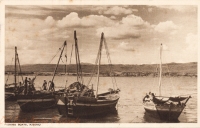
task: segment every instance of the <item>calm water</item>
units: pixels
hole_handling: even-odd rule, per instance
[[[49,109],[45,111],[33,112],[26,113],[21,111],[20,108],[16,102],[5,102],[5,118],[6,122],[32,122],[61,123],[79,122],[84,123],[102,123],[100,122],[109,123],[132,123],[157,122],[155,123],[163,122],[146,114],[144,109],[142,105],[142,100],[145,94],[149,92],[149,91],[154,92],[158,95],[158,79],[151,77],[116,77],[118,89],[119,87],[121,91],[120,94],[120,99],[117,106],[117,111],[109,114],[91,118],[84,119],[82,118],[77,118],[61,117],[58,112],[56,108],[54,109]],[[197,122],[197,78],[185,77],[176,77],[172,78],[163,78],[162,83],[162,94],[166,96],[181,95],[191,94],[192,98],[188,101],[187,105],[182,113],[179,118],[178,122],[183,123],[193,123]],[[56,76],[54,81],[56,89],[62,88],[76,81],[76,77],[71,76],[65,77],[67,76]],[[112,81],[110,77],[102,77],[100,80],[99,93],[103,92],[108,90],[108,88],[112,87]],[[38,90],[42,87],[43,80],[47,80],[47,81],[51,80],[52,76],[38,76],[35,81],[35,85]],[[86,86],[89,77],[84,77],[84,82],[85,80]],[[96,86],[96,81],[94,78],[91,82]],[[8,83],[13,81],[11,75]],[[27,77],[33,77],[32,75]],[[66,84],[66,79],[68,81]]]

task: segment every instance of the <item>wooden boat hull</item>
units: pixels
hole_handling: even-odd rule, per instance
[[[9,88],[5,88],[5,101],[16,101],[17,99],[16,94],[18,94],[22,92],[23,91],[23,87],[17,88],[16,92],[15,90],[15,87],[7,87]]]
[[[106,112],[108,112],[114,110],[116,105],[118,101],[118,98],[117,100],[109,101],[98,101],[97,99],[97,103],[92,103],[88,104],[82,103],[76,103],[76,105],[73,105],[72,109],[73,108],[72,114],[69,115],[72,116],[76,116],[74,117],[83,116],[92,116],[105,113]]]
[[[147,113],[154,117],[159,118],[162,120],[173,121],[177,121],[180,115],[185,107],[185,105],[174,105],[166,104],[164,105],[144,105],[144,108]]]
[[[56,102],[54,96],[55,95],[49,94],[35,94],[31,95],[17,95],[17,102],[19,105],[22,111],[29,112],[34,111],[38,111],[45,110],[50,108],[54,108],[56,106]]]
[[[68,101],[68,98],[63,96],[57,96],[58,99],[57,106],[59,113],[64,116],[82,117],[89,117],[101,114],[112,111],[112,110],[116,110],[116,105],[119,99],[119,97],[112,100],[108,100],[104,99],[105,100],[98,99],[100,100],[92,101],[93,100],[83,102],[77,100],[77,102],[72,102]]]

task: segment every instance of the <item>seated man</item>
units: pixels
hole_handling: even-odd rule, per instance
[[[143,99],[143,103],[146,102],[150,102],[151,99],[149,95],[147,93],[146,95]]]

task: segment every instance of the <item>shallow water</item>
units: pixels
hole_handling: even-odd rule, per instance
[[[116,77],[117,85],[121,90],[120,94],[120,98],[116,108],[117,110],[111,113],[104,115],[100,115],[96,117],[90,118],[75,118],[63,117],[59,115],[57,108],[53,109],[49,109],[44,111],[26,113],[21,111],[20,108],[16,102],[11,102],[5,101],[5,122],[23,122],[30,123],[34,122],[43,123],[69,123],[73,122],[88,123],[143,123],[147,122],[151,123],[161,123],[165,122],[150,116],[145,111],[142,105],[142,100],[146,93],[150,91],[156,93],[158,96],[158,78],[148,77]],[[197,78],[185,77],[180,77],[168,78],[166,77],[162,79],[162,95],[166,96],[181,95],[191,94],[192,98],[188,102],[185,108],[179,118],[179,123],[193,123],[197,122]],[[54,81],[56,90],[63,88],[76,81],[76,77],[72,76],[56,76]],[[112,87],[112,81],[110,77],[100,77],[99,93],[106,91]],[[42,85],[44,79],[48,81],[53,77],[49,76],[37,76],[35,81],[35,85],[36,89],[40,89]],[[94,78],[91,83],[96,85],[96,81]],[[84,77],[84,81],[88,81],[89,77]],[[12,82],[11,76],[8,82]],[[27,77],[33,77],[32,75]],[[66,84],[66,79],[68,81]],[[88,84],[85,82],[86,86]]]

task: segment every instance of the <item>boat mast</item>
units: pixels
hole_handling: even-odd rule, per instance
[[[75,53],[76,59],[77,73],[77,81],[79,81],[79,70],[78,66],[77,53],[77,49],[76,51],[77,46],[77,42],[76,31],[74,31],[74,35],[75,45]]]
[[[19,65],[19,69],[20,73],[22,73],[21,67],[18,54],[16,51],[17,55],[16,53],[17,59],[17,61]],[[24,82],[23,77],[21,74],[22,79],[22,82],[23,80]]]
[[[160,72],[159,85],[159,95],[161,95],[161,87],[162,73],[162,45],[161,43],[160,52]]]
[[[76,35],[76,31],[74,31],[74,35],[75,45],[75,52],[76,58],[77,72],[77,80],[78,82],[80,77],[81,78],[81,82],[83,85],[82,71],[80,61],[79,53],[77,39]],[[73,47],[73,46],[72,45],[72,47]]]
[[[101,54],[102,48],[104,37],[104,33],[102,33],[101,36],[100,45],[99,49],[98,62],[98,69],[97,76],[97,80],[96,93],[95,98],[97,98],[98,91],[99,81],[99,76],[100,72],[99,74],[100,69],[101,59]]]
[[[15,84],[17,84],[16,81],[16,76],[17,68],[16,70],[17,66],[16,64],[17,62],[17,47],[15,45],[15,73],[14,77],[15,89],[17,85]]]
[[[52,77],[52,82],[53,82],[57,68],[59,64],[60,60],[62,56],[63,51],[67,43],[66,42],[65,40],[63,47],[63,48],[60,55],[58,62],[54,71],[53,78]]]

